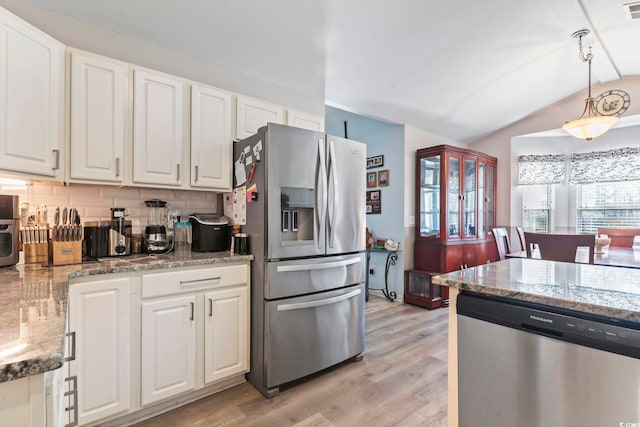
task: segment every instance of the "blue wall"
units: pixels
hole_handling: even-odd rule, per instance
[[[389,186],[372,188],[381,191],[381,214],[366,214],[367,226],[376,238],[390,238],[399,242],[401,249],[403,245],[404,177],[404,127],[365,117],[328,106],[325,111],[325,128],[327,133],[344,137],[344,121],[347,121],[347,138],[365,143],[367,147],[367,157],[384,155],[384,164],[381,168],[369,169],[367,171],[389,170]],[[391,267],[389,274],[389,288],[397,293],[402,302],[404,253],[399,251],[396,266]],[[370,287],[379,288],[384,286],[384,275],[386,254],[373,253],[371,257],[370,267],[376,272],[370,278]],[[366,180],[366,174],[361,179]]]

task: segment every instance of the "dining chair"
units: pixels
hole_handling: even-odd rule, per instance
[[[522,251],[525,251],[526,249],[525,244],[526,246],[526,242],[524,234],[524,228],[522,227],[517,226],[515,227],[518,235],[520,246]]]
[[[594,258],[595,235],[579,234],[551,234],[524,232],[526,247],[527,257],[531,259],[532,245],[537,245],[541,259],[566,262],[584,262],[581,260],[576,261],[576,256],[579,247],[588,247],[588,264],[594,264]]]
[[[640,229],[636,228],[616,228],[598,227],[597,229],[598,235],[607,235],[611,240],[610,247],[629,248],[633,246],[634,236],[640,236]]]
[[[508,234],[507,229],[503,227],[497,228],[492,228],[492,232],[497,249],[498,255],[500,260],[506,259],[506,254],[511,252],[509,238]]]

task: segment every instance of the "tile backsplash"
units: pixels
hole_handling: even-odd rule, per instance
[[[28,202],[33,213],[38,206],[45,204],[47,208],[49,224],[53,224],[56,207],[73,207],[77,209],[83,223],[87,221],[107,220],[111,218],[110,208],[115,207],[126,208],[127,219],[132,221],[132,233],[137,234],[142,233],[147,216],[147,212],[144,204],[144,200],[155,199],[167,200],[167,206],[170,211],[174,211],[184,219],[193,213],[212,213],[217,212],[217,193],[197,191],[125,187],[115,187],[95,185],[75,184],[62,185],[57,183],[35,182],[25,187],[6,188],[0,189],[0,194],[18,195],[21,203]]]

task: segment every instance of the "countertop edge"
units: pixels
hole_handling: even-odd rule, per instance
[[[554,297],[523,292],[509,290],[449,279],[443,277],[433,276],[432,282],[438,285],[456,288],[462,291],[468,291],[522,301],[535,303],[587,313],[626,321],[640,323],[640,312],[618,308],[603,306],[597,304],[579,301],[575,301]]]

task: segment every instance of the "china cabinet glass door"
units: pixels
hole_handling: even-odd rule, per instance
[[[483,162],[479,162],[478,171],[478,237],[481,238],[486,237],[484,236],[490,232],[487,228],[487,220],[486,215],[487,211],[486,188],[486,166]]]
[[[460,237],[460,200],[461,196],[460,185],[460,180],[461,160],[459,157],[449,156],[449,164],[447,204],[448,204],[448,233],[449,237]]]
[[[420,216],[419,220],[420,230],[420,235],[426,237],[434,237],[439,235],[440,231],[440,201],[441,191],[440,187],[441,157],[439,154],[433,156],[420,159]]]
[[[486,188],[487,186],[486,195],[486,202],[487,216],[486,214],[487,230],[489,231],[495,227],[494,219],[495,217],[495,167],[487,165],[487,170]]]
[[[475,237],[476,233],[476,159],[468,159],[464,158],[464,172],[463,176],[464,180],[464,193],[462,194],[463,210],[464,237]]]

